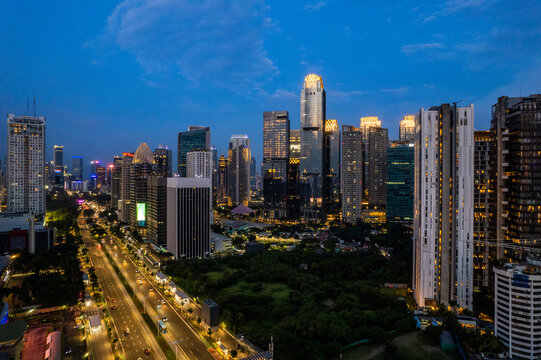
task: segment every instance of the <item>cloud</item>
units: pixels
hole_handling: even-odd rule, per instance
[[[173,0],[124,0],[114,10],[107,20],[109,33],[121,49],[133,55],[146,73],[145,77],[151,77],[153,82],[163,80],[178,74],[194,83],[207,82],[219,85],[243,86],[255,82],[258,77],[268,77],[277,73],[277,68],[269,58],[264,47],[264,36],[272,26],[272,21],[264,14],[267,10],[262,0],[244,0],[240,1],[208,0],[204,1],[192,0],[179,1]]]
[[[413,54],[419,51],[423,51],[431,49],[438,49],[443,47],[442,43],[438,43],[432,42],[434,43],[420,43],[404,45],[401,49],[402,53],[407,54]]]
[[[277,89],[271,96],[272,98],[279,99],[295,99],[299,98],[300,95],[295,93],[294,92],[282,89]]]
[[[440,16],[445,16],[453,14],[463,10],[468,9],[480,8],[488,4],[487,0],[449,0],[444,2],[443,7],[439,10],[423,18],[423,22],[428,22],[433,20]]]
[[[412,87],[407,86],[403,86],[398,88],[392,88],[382,89],[379,91],[387,93],[400,94],[405,92],[409,90]]]
[[[316,3],[310,4],[306,4],[304,7],[305,10],[317,10],[325,6],[326,4],[327,3],[323,1],[319,1]]]
[[[327,91],[327,95],[337,101],[348,101],[352,97],[360,96],[365,95],[369,93],[369,91],[351,90],[353,91],[342,91],[338,90],[328,89]]]

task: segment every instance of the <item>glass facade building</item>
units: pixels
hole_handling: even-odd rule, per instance
[[[159,145],[154,151],[154,157],[158,174],[161,176],[168,177],[172,177],[172,151],[165,145]]]
[[[407,141],[397,141],[391,143],[387,153],[387,212],[386,217],[388,222],[413,223],[413,204],[414,182],[414,171],[415,167],[414,160],[414,143]]]
[[[76,180],[82,180],[83,178],[83,157],[79,156],[73,156],[72,159],[72,175],[75,181]]]
[[[210,149],[210,127],[189,126],[188,131],[184,132],[179,132],[178,137],[178,173],[180,177],[186,177],[186,154],[191,151],[196,150],[206,150]]]
[[[337,120],[333,119],[328,119],[325,121],[324,134],[324,169],[325,173],[324,184],[324,190],[325,212],[328,220],[339,220],[340,212],[340,153],[341,143],[340,132]]]
[[[250,175],[251,159],[250,142],[247,135],[232,135],[229,142],[227,171],[228,175],[227,183],[228,187],[228,196],[232,203],[232,204],[237,205],[241,204],[248,205],[250,198]]]
[[[363,172],[362,149],[363,151],[362,135],[360,129],[354,126],[344,125],[342,128],[342,161],[341,184],[341,192],[342,222],[354,224],[361,219],[362,214],[363,180]]]

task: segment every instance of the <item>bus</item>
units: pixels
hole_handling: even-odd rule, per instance
[[[162,320],[159,320],[158,323],[158,327],[160,332],[163,333],[167,333],[167,328],[165,324]]]

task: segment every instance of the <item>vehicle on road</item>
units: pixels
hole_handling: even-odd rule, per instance
[[[165,323],[163,321],[159,320],[158,323],[158,327],[160,332],[163,333],[167,333],[167,327]]]
[[[162,319],[163,322],[167,322],[168,321],[167,317],[164,316]]]
[[[138,283],[141,284],[143,283],[142,279],[138,279]]]
[[[130,334],[130,329],[128,328],[125,329],[125,334]]]
[[[150,348],[146,348],[144,351],[146,355],[150,355],[151,351],[151,349]]]
[[[67,355],[71,353],[72,351],[71,347],[69,346],[68,346],[65,351],[65,355]]]

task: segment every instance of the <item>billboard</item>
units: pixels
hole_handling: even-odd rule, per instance
[[[144,203],[137,203],[136,206],[136,219],[139,224],[139,225],[143,226],[145,223],[146,208],[146,204]]]

